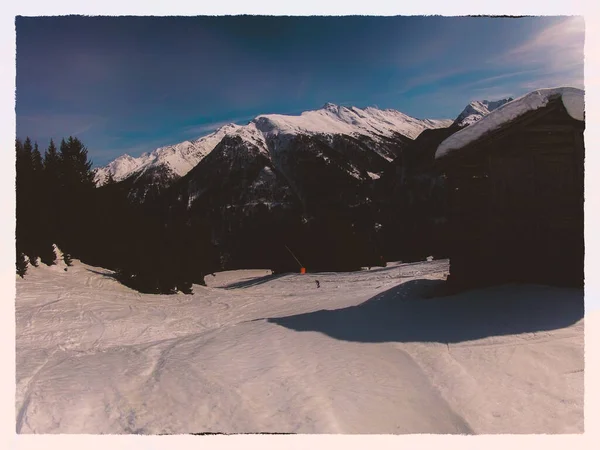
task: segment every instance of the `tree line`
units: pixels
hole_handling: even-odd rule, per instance
[[[24,142],[16,139],[16,226],[17,272],[22,275],[26,272],[25,255],[33,266],[41,263],[52,265],[57,257],[52,246],[57,245],[66,254],[66,262],[70,262],[70,253],[77,254],[84,244],[85,232],[83,220],[87,215],[90,204],[86,202],[95,186],[91,169],[91,163],[87,159],[87,150],[77,138],[62,139],[58,149],[52,140],[42,156],[37,143],[33,144],[28,137]]]
[[[406,166],[414,168],[415,174],[399,181],[395,170],[384,176],[369,194],[375,201],[349,208],[346,201],[315,202],[309,210],[298,204],[290,210],[256,206],[251,213],[239,212],[224,213],[222,201],[214,195],[189,210],[186,193],[175,185],[163,192],[137,192],[128,180],[117,183],[111,176],[103,186],[96,187],[87,149],[79,139],[70,137],[61,141],[58,148],[52,140],[43,152],[29,138],[16,141],[16,163],[17,225],[16,229],[17,273],[25,277],[28,265],[55,264],[54,244],[62,250],[66,265],[75,257],[86,264],[112,269],[120,282],[144,293],[192,292],[192,284],[204,284],[204,275],[220,270],[267,267],[276,272],[298,270],[297,263],[288,252],[288,246],[309,270],[326,271],[358,270],[362,266],[385,265],[386,260],[418,260],[444,249],[434,238],[440,233],[433,220],[444,213],[444,185],[427,163],[423,168],[408,160]],[[221,197],[230,195],[234,204],[240,186],[234,182],[231,188],[217,191]],[[359,193],[349,189],[348,193],[359,197]],[[145,200],[140,202],[136,195],[142,195]]]
[[[74,257],[86,263],[114,270],[116,279],[140,292],[157,293],[192,292],[192,283],[204,284],[204,274],[216,271],[218,267],[217,253],[210,241],[210,231],[206,224],[187,221],[185,215],[165,205],[157,204],[146,206],[130,202],[125,189],[111,179],[101,187],[96,187],[87,148],[78,138],[71,137],[61,140],[58,148],[52,140],[42,154],[37,144],[28,137],[23,141],[16,139],[16,272],[23,277],[27,272],[28,265],[56,264],[55,245],[62,251],[67,267]]]

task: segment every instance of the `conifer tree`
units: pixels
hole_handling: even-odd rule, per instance
[[[53,242],[56,240],[56,234],[58,227],[58,200],[60,196],[59,188],[60,170],[60,158],[53,140],[51,139],[47,148],[44,153],[42,164],[43,170],[42,176],[40,180],[40,194],[42,198],[40,205],[40,215],[43,219],[41,220],[39,233],[41,242],[40,255],[40,259],[44,264],[49,265],[55,264],[56,256],[52,247]]]
[[[27,261],[24,254],[21,251],[17,250],[16,271],[17,274],[23,278],[27,271]]]
[[[114,178],[112,173],[110,172],[109,172],[105,182],[104,185],[113,185],[117,182],[116,181]]]
[[[33,221],[32,188],[33,173],[32,152],[31,140],[28,137],[23,144],[20,140],[16,140],[16,243],[18,248],[25,254],[33,256],[33,235],[32,231],[34,227]]]
[[[41,175],[43,168],[43,163],[42,158],[37,142],[35,142],[34,147],[32,153],[32,166],[33,170],[36,175],[37,176],[41,176]]]
[[[72,263],[72,258],[70,254],[68,253],[64,253],[63,258],[64,261],[66,265],[70,267],[70,266],[74,265]]]
[[[31,155],[33,148],[31,141],[29,137],[26,137],[26,139],[23,144],[23,150],[26,154]]]
[[[60,153],[65,185],[70,187],[74,185],[84,189],[94,188],[94,173],[92,169],[92,161],[88,161],[88,150],[79,139],[71,136],[65,141],[63,138],[60,148]]]
[[[57,234],[57,241],[64,250],[80,258],[86,250],[86,235],[92,225],[93,205],[94,174],[91,168],[92,162],[87,159],[88,150],[78,138],[69,137],[66,141],[62,140],[60,145],[59,160],[59,175],[58,218],[57,223],[59,227]],[[88,253],[90,247],[88,243]]]
[[[43,253],[44,241],[44,236],[45,229],[39,226],[44,222],[43,208],[45,203],[43,180],[43,164],[42,157],[37,142],[33,146],[31,165],[32,170],[30,183],[27,187],[29,191],[28,202],[27,206],[29,210],[27,227],[31,229],[29,231],[30,241],[30,252],[28,255],[30,259],[30,264],[35,266],[37,262],[37,257]]]
[[[56,147],[52,139],[51,139],[48,147],[45,153],[44,158],[43,164],[46,175],[46,182],[49,183],[57,182],[60,169],[60,160],[58,152]]]
[[[45,239],[42,253],[40,254],[40,258],[41,262],[48,266],[55,265],[56,263],[57,256],[51,244],[50,244]]]

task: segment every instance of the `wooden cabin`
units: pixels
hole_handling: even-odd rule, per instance
[[[582,287],[584,275],[584,143],[583,91],[569,88],[536,91],[505,105],[476,123],[454,134],[441,143],[436,153],[436,166],[446,177],[448,201],[448,247],[450,259],[449,284],[457,289],[518,282]]]

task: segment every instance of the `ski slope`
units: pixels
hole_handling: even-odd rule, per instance
[[[20,433],[247,433],[266,432],[289,433],[581,433],[583,429],[583,300],[581,291],[537,286],[506,286],[445,297],[435,297],[448,269],[448,260],[393,265],[350,273],[335,273],[271,275],[266,269],[217,273],[206,277],[208,287],[194,286],[195,295],[142,295],[117,283],[108,270],[88,266],[77,261],[65,272],[62,266],[30,268],[24,279],[17,279],[16,320],[16,430]]]

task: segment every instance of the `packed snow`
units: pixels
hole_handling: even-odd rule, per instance
[[[142,295],[119,284],[108,270],[88,266],[75,260],[74,266],[30,267],[24,279],[16,279],[16,430],[20,433],[248,433],[252,432],[303,433],[581,433],[583,429],[583,292],[540,286],[506,286],[436,298],[448,270],[447,259],[408,264],[392,263],[387,267],[348,273],[271,274],[269,270],[241,270],[206,276],[208,287],[194,286],[195,295]]]
[[[579,121],[584,121],[584,91],[579,89],[567,87],[542,89],[527,94],[503,105],[473,124],[461,130],[450,136],[440,144],[434,157],[440,158],[454,150],[462,148],[506,124],[529,112],[546,106],[550,100],[560,97],[569,115]]]
[[[340,134],[363,135],[372,137],[389,136],[398,133],[414,139],[425,129],[445,127],[451,124],[452,120],[420,120],[391,109],[381,110],[371,107],[361,109],[354,107],[349,108],[328,104],[321,109],[305,112],[298,116],[276,115],[266,115],[258,116],[246,125],[227,124],[212,133],[194,140],[160,148],[136,158],[124,154],[104,167],[96,169],[95,178],[97,185],[103,185],[111,174],[115,181],[120,181],[134,174],[159,166],[166,166],[175,176],[184,176],[218,145],[225,136],[238,136],[257,147],[263,153],[268,154],[267,137],[280,136],[279,142],[273,142],[275,146],[285,145],[286,139],[298,133],[315,134]]]

